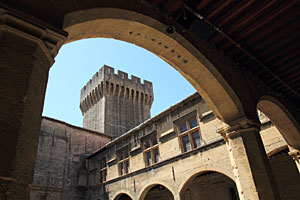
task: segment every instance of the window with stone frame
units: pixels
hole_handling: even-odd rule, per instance
[[[143,152],[144,157],[145,165],[148,166],[152,165],[158,162],[159,162],[159,147],[157,137],[156,131],[155,134],[151,134],[150,136],[143,138],[142,142]]]
[[[100,168],[99,172],[100,178],[99,176],[100,182],[101,183],[102,183],[106,181],[107,175],[107,166],[106,157],[105,157],[101,159],[99,165],[100,165],[99,168]]]
[[[200,145],[201,147],[201,137],[198,123],[196,114],[195,116],[190,117],[186,120],[180,122],[177,127],[179,135],[180,144],[182,152],[186,152],[199,147]]]
[[[118,166],[119,174],[120,176],[125,175],[129,173],[129,156],[128,147],[124,148],[123,149],[118,151]]]

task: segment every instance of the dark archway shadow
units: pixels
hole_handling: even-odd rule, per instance
[[[172,193],[168,188],[163,185],[159,184],[155,184],[157,185],[152,185],[147,187],[142,193],[142,194],[139,199],[142,200],[154,200],[152,199],[161,200],[174,200],[174,197]]]
[[[183,187],[180,192],[180,196],[181,200],[196,200],[200,199],[207,200],[220,200],[218,199],[227,200],[238,200],[239,198],[235,182],[230,178],[223,174],[213,171],[206,171],[194,175],[190,177]]]
[[[118,196],[113,199],[115,200],[132,200],[132,198],[128,195],[124,193],[120,193],[122,194],[116,195]]]
[[[289,154],[289,150],[287,146],[283,146],[273,150],[273,151],[268,154],[269,159],[270,163],[279,192],[281,199],[300,199],[300,193],[299,189],[300,183],[300,175],[295,162]]]

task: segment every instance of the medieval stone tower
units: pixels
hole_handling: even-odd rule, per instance
[[[83,127],[92,130],[112,135],[112,136],[117,137],[134,127],[143,122],[150,117],[150,110],[153,100],[153,90],[152,83],[145,80],[141,84],[141,79],[132,75],[130,80],[127,73],[120,71],[116,74],[114,72],[114,68],[104,65],[81,90],[80,103],[80,107],[83,117]]]

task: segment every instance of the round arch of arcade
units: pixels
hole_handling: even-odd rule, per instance
[[[138,200],[144,200],[147,194],[151,188],[157,185],[161,185],[165,187],[167,189],[172,193],[173,197],[177,196],[176,195],[175,189],[165,182],[161,181],[157,182],[156,180],[156,182],[152,182],[146,186],[142,188],[138,195]]]
[[[257,106],[257,109],[264,113],[271,121],[277,128],[284,138],[287,143],[292,147],[296,149],[300,149],[300,127],[297,121],[289,111],[289,109],[277,98],[271,96],[265,95],[259,99]]]
[[[185,179],[181,181],[181,183],[178,188],[178,192],[180,196],[185,189],[188,183],[192,180],[197,176],[206,172],[215,172],[223,175],[227,177],[233,181],[234,183],[234,175],[232,171],[226,171],[225,169],[216,167],[210,167],[210,169],[204,169],[206,168],[200,169],[196,169],[190,172],[191,175],[186,177]]]
[[[128,191],[123,190],[119,191],[115,194],[113,195],[112,200],[118,200],[119,197],[123,195],[125,195],[129,197],[133,200],[133,198],[134,200],[133,195],[131,195],[129,191]]]
[[[240,118],[246,114],[239,98],[230,85],[216,67],[216,65],[220,66],[226,64],[212,57],[220,57],[208,47],[204,45],[202,52],[177,32],[169,33],[166,31],[168,27],[157,20],[145,15],[132,11],[115,8],[96,8],[72,12],[66,15],[64,21],[64,28],[69,34],[66,43],[86,38],[94,38],[98,37],[107,38],[112,38],[132,43],[144,48],[160,57],[181,73],[194,87],[208,104],[218,118],[227,123]]]

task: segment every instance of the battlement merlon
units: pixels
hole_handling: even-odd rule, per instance
[[[141,78],[137,77],[133,75],[131,75],[131,79],[133,83],[137,84],[141,84]]]
[[[145,80],[144,79],[143,84],[149,88],[153,89],[153,87],[152,82]]]
[[[135,98],[139,98],[139,96],[145,96],[145,101],[144,103],[151,106],[154,98],[153,91],[153,87],[150,81],[145,80],[141,84],[141,78],[131,75],[130,79],[128,78],[128,74],[124,72],[118,70],[117,74],[114,73],[114,68],[109,66],[105,65],[100,68],[86,84],[81,90],[80,99],[80,108],[83,113],[95,104],[104,96],[109,95],[109,96],[113,95],[118,95],[123,98],[129,98],[129,90],[130,92],[130,98],[134,97]],[[134,93],[131,92],[134,91]]]
[[[81,90],[81,96],[86,96],[85,94],[89,93],[91,91],[102,81],[103,81],[104,75],[102,67],[102,68],[98,69],[100,70],[96,72],[92,77],[84,86]]]
[[[142,84],[141,82],[141,78],[131,75],[131,76],[130,80],[127,73],[119,70],[117,74],[114,73],[114,68],[106,65],[104,65],[93,76],[86,84],[81,90],[80,100],[81,98],[81,100],[88,96],[91,92],[101,84],[101,82],[105,82],[107,81],[116,85],[127,87],[127,88],[132,89],[144,91],[144,89],[148,93],[153,95],[153,87],[151,82],[146,80],[144,80]]]
[[[116,75],[118,75],[120,79],[126,79],[127,81],[128,77],[128,74],[125,72],[118,70],[118,74]]]

